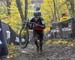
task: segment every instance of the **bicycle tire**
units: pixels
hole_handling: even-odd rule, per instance
[[[20,39],[20,45],[22,48],[26,48],[29,42],[29,31],[28,31],[28,27],[26,26],[26,28],[22,27],[22,29],[20,30],[19,39]],[[25,40],[24,44],[22,44],[22,36]],[[24,34],[21,33],[24,32]],[[24,31],[25,31],[25,32]]]

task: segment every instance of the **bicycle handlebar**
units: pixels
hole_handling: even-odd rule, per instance
[[[41,25],[34,22],[30,22],[26,21],[23,23],[26,24],[27,22],[28,25],[31,24],[34,26],[37,26],[44,27],[44,25]]]

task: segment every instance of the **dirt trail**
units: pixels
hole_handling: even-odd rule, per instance
[[[10,59],[11,60],[75,60],[75,47],[70,47],[72,46],[67,47],[69,46],[57,45],[48,45],[50,46],[46,46],[43,48],[43,52],[42,55],[37,54],[35,48],[36,47],[31,48],[27,48],[22,51],[26,51],[28,53],[22,53],[18,56],[14,58]],[[21,48],[21,50],[22,50],[22,49]]]

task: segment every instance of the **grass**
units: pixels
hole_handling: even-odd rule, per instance
[[[75,45],[75,40],[70,40],[58,39],[60,40],[54,39],[56,40],[49,40],[45,42],[45,45],[54,44],[66,45],[72,46],[70,45]]]
[[[8,57],[8,58],[12,58],[17,56],[19,54],[13,43],[11,43],[8,47],[9,52]]]

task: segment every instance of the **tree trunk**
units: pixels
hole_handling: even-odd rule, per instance
[[[53,0],[54,6],[54,13],[53,20],[56,21],[57,21],[56,11],[56,7],[55,0]]]
[[[74,0],[66,0],[66,3],[69,8],[69,10],[71,17],[73,17],[74,19],[75,15],[74,6]],[[68,5],[68,3],[69,3],[69,4]]]
[[[6,0],[7,4],[7,12],[8,10],[7,14],[10,15],[10,9],[11,1],[10,0]]]

